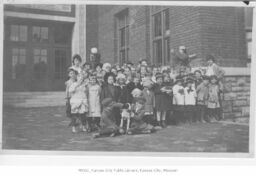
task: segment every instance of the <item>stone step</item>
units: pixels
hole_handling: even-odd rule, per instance
[[[61,106],[65,105],[65,92],[61,91],[62,92],[4,92],[3,95],[3,102],[4,106],[21,107],[26,107],[24,108],[31,107],[38,107],[57,106]]]

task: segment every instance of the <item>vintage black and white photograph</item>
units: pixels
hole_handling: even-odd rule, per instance
[[[250,129],[251,125],[250,104],[252,46],[253,12],[254,8],[250,6],[220,6],[141,4],[120,4],[116,3],[110,4],[81,4],[4,4],[3,81],[2,150],[70,151],[99,152],[126,152],[171,153],[250,153]]]

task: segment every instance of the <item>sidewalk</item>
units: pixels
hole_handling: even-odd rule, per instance
[[[105,137],[107,138],[92,139],[91,134],[83,133],[73,134],[68,126],[69,121],[65,116],[65,107],[19,108],[4,107],[3,112],[3,149],[34,150],[59,150],[82,151],[135,151],[158,152],[248,152],[249,130],[249,125],[236,125],[224,122],[207,124],[197,124],[176,126],[172,126],[149,135],[135,135],[129,136],[125,135],[112,138]]]

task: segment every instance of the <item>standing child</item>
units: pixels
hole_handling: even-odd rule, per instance
[[[66,101],[66,116],[71,119],[72,118],[71,115],[71,111],[70,100],[71,96],[69,92],[69,89],[72,84],[76,82],[76,80],[78,72],[75,70],[71,68],[69,68],[68,71],[69,80],[65,82],[66,88],[66,99],[65,97]],[[71,126],[71,123],[70,124]]]
[[[184,109],[185,99],[183,83],[183,79],[177,75],[175,85],[173,87],[173,102],[174,108],[173,106],[175,121],[176,124],[179,124],[182,119],[183,121],[184,115]]]
[[[87,122],[88,120],[88,131],[91,131],[92,127],[92,124],[96,125],[97,128],[99,128],[100,123],[101,111],[100,96],[101,92],[101,88],[99,84],[97,83],[96,76],[97,75],[93,74],[91,75],[90,76],[90,82],[88,86],[88,93],[89,111],[89,116]]]
[[[143,82],[143,86],[144,88],[142,92],[142,96],[145,100],[144,108],[145,112],[144,117],[144,121],[149,124],[153,124],[154,118],[153,120],[154,114],[154,94],[152,90],[153,84],[154,83],[150,80],[147,80]]]
[[[77,82],[74,83],[70,86],[69,91],[69,92],[71,96],[70,100],[71,110],[72,121],[71,124],[72,128],[72,132],[75,133],[77,132],[76,128],[77,124],[76,121],[79,119],[82,125],[82,129],[83,131],[87,131],[86,128],[86,119],[88,112],[88,101],[86,92],[87,90],[87,84],[85,80],[86,79],[84,76],[80,76]]]
[[[202,79],[202,83],[199,85],[198,85],[196,89],[197,93],[197,103],[198,115],[199,119],[202,123],[209,122],[208,116],[206,114],[208,96],[209,86],[209,77],[207,76],[203,76]]]
[[[166,95],[165,90],[163,84],[163,77],[161,73],[157,73],[159,74],[156,74],[156,83],[154,87],[155,100],[155,104],[154,104],[156,112],[157,122],[158,127],[161,128],[166,126],[165,119],[166,121],[166,112],[168,109],[169,108],[168,105],[163,99],[164,99]]]
[[[186,115],[184,116],[189,117],[189,123],[191,123],[194,119],[195,121],[196,102],[196,98],[197,96],[195,88],[193,87],[194,81],[193,79],[187,78],[186,87],[184,88],[185,102],[185,111]]]
[[[217,76],[213,75],[210,79],[209,89],[208,100],[207,105],[209,113],[209,116],[212,121],[220,120],[221,118],[220,101],[219,94],[221,90],[221,87],[219,85]]]

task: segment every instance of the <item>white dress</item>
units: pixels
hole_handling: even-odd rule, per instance
[[[72,84],[69,89],[69,93],[71,96],[70,101],[71,109],[71,113],[74,114],[82,114],[88,112],[88,101],[86,93],[86,87],[84,83],[79,85],[78,82],[76,82]]]
[[[179,85],[174,85],[173,88],[173,104],[176,105],[184,105],[185,103],[184,89],[185,88]],[[183,93],[180,92],[183,91]]]
[[[192,86],[192,90],[193,91],[189,92],[188,91],[189,88],[187,87],[186,86],[184,91],[185,93],[185,105],[196,105],[196,98],[197,96],[196,91]]]
[[[89,99],[88,97],[89,103],[89,117],[101,117],[101,106],[100,99],[101,87],[97,84],[95,85],[89,85],[88,88],[88,93],[89,91],[88,95]]]

